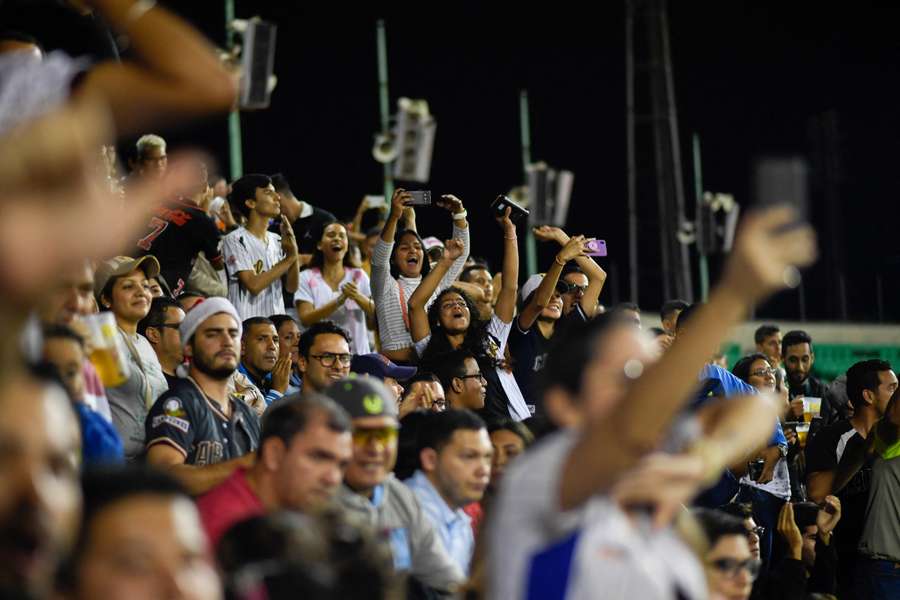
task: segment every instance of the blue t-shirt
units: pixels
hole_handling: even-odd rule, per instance
[[[114,426],[101,415],[82,403],[77,402],[73,404],[80,421],[82,436],[82,456],[84,464],[88,465],[124,463],[124,453],[122,441]]]

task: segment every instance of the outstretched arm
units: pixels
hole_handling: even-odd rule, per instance
[[[519,263],[517,237],[515,225],[510,218],[511,209],[507,208],[505,215],[497,220],[504,232],[504,251],[503,274],[501,288],[497,303],[495,307],[495,314],[505,323],[511,322],[515,311],[516,299],[518,288],[518,281]]]

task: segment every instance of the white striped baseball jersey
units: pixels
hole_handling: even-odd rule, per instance
[[[270,270],[285,257],[281,244],[281,236],[267,230],[265,243],[242,226],[225,236],[222,241],[222,250],[228,275],[228,299],[235,307],[242,320],[257,316],[267,317],[276,314],[285,314],[285,310],[281,278],[277,279],[255,296],[241,284],[238,278],[239,271],[251,271],[256,274]]]

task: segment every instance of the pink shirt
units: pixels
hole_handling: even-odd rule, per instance
[[[246,478],[246,468],[240,468],[222,483],[198,499],[197,504],[203,525],[212,547],[216,547],[222,536],[233,525],[248,518],[265,514],[265,509],[261,501],[248,486]]]

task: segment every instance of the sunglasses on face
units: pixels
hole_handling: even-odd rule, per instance
[[[777,371],[773,368],[763,368],[750,372],[750,376],[764,377],[768,375],[774,376]]]
[[[582,286],[564,281],[558,281],[556,287],[557,292],[561,294],[574,293],[578,293],[583,294],[586,290],[588,286]]]
[[[758,576],[761,568],[761,561],[757,559],[751,558],[742,561],[730,558],[721,558],[709,562],[714,568],[722,573],[729,578],[733,578],[737,576],[740,570],[746,570],[753,580]]]
[[[388,445],[395,441],[398,436],[398,431],[396,427],[391,426],[389,427],[366,429],[355,429],[352,433],[352,438],[354,445],[361,446],[366,446],[373,442],[383,445]]]

